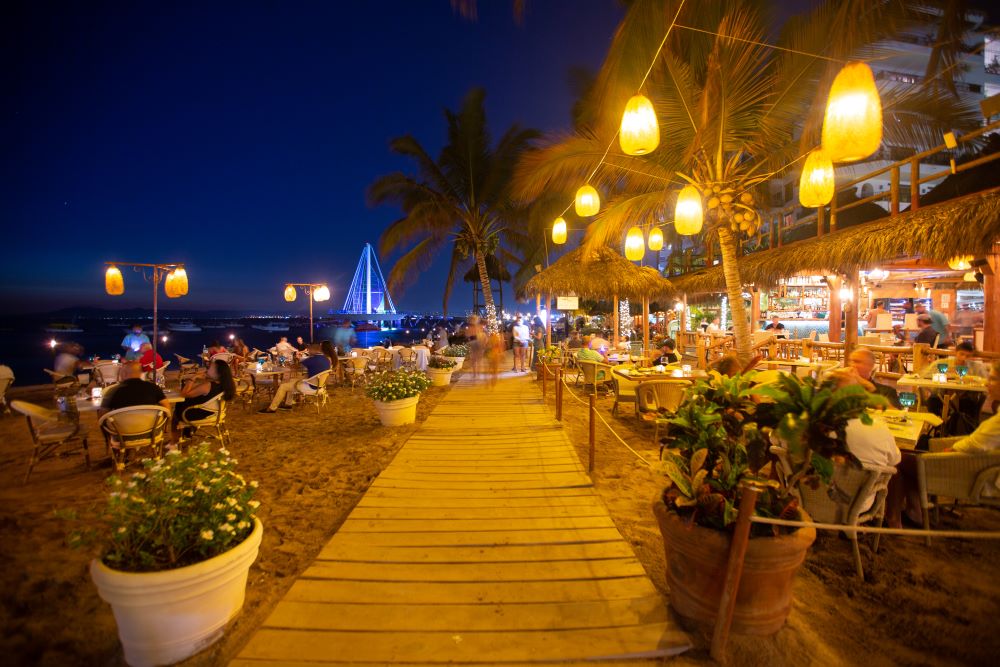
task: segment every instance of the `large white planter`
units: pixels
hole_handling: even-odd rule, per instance
[[[445,369],[429,368],[425,372],[430,378],[433,386],[447,386],[450,384],[452,373],[458,368]]]
[[[255,518],[254,530],[242,543],[224,553],[205,561],[173,570],[144,573],[125,572],[112,569],[95,559],[91,563],[90,572],[101,598],[110,603],[116,620],[126,662],[134,667],[149,667],[176,663],[206,648],[222,636],[225,626],[243,607],[248,571],[257,556],[263,530],[261,522]]]
[[[380,419],[384,426],[399,426],[414,423],[416,419],[416,409],[419,398],[419,395],[411,397],[392,401],[384,402],[375,400],[374,403]]]
[[[456,366],[451,370],[456,371],[462,369],[465,357],[451,357],[442,355],[443,358],[449,361],[455,362]]]

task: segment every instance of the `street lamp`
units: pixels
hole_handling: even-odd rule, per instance
[[[106,291],[109,295],[120,295],[124,293],[124,281],[119,266],[128,266],[137,271],[142,271],[144,279],[152,283],[153,291],[153,336],[151,341],[153,350],[153,377],[156,378],[156,363],[158,332],[158,286],[163,280],[166,295],[170,298],[175,298],[188,294],[188,280],[186,271],[183,264],[172,263],[166,264],[118,262],[106,262],[107,267],[105,275]],[[147,276],[146,269],[151,269],[151,275]]]
[[[309,329],[310,343],[313,343],[313,301],[320,302],[330,300],[331,294],[327,285],[323,283],[287,283],[284,292],[284,297],[287,302],[292,302],[296,300],[297,296],[297,292],[296,287],[302,287],[309,301]]]

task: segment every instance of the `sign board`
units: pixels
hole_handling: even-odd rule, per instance
[[[882,313],[877,315],[876,322],[876,329],[883,329],[888,330],[892,328],[892,313]]]
[[[915,330],[919,328],[917,321],[918,314],[914,313],[907,313],[904,317],[904,329],[911,330]]]
[[[576,296],[557,296],[557,310],[566,311],[579,310],[579,298]]]

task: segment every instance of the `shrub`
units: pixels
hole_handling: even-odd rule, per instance
[[[440,355],[433,355],[428,362],[428,367],[431,368],[443,370],[453,369],[457,366],[457,362],[452,361]]]

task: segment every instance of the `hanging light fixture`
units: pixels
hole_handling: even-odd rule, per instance
[[[316,302],[320,302],[329,300],[331,295],[328,286],[324,285],[321,285],[313,290],[313,298]]]
[[[637,261],[643,259],[645,247],[643,233],[641,229],[637,226],[633,226],[628,230],[625,241],[625,255],[628,260],[633,261]]]
[[[188,279],[185,268],[182,266],[178,266],[167,275],[173,275],[173,282],[175,291],[178,297],[186,295],[188,292]]]
[[[175,271],[172,270],[167,273],[164,283],[164,292],[168,298],[177,298],[181,296],[178,291],[176,280]]]
[[[292,302],[296,300],[297,296],[297,292],[295,288],[291,285],[287,285],[284,291],[284,298],[286,302]]]
[[[124,288],[123,277],[119,268],[113,265],[109,265],[106,270],[105,280],[106,286],[106,291],[108,295],[120,295],[124,293]]]
[[[966,255],[964,256],[956,256],[948,260],[947,264],[949,269],[957,271],[968,271],[971,267],[971,263],[974,257],[970,255]]]
[[[827,103],[822,131],[822,146],[833,162],[855,161],[867,157],[878,150],[882,137],[882,109],[881,102],[872,72],[868,65],[860,61],[846,64],[836,77],[831,87]]]
[[[835,185],[833,163],[822,149],[817,149],[810,152],[806,160],[801,174],[799,186],[799,197],[801,205],[808,208],[816,208],[824,206],[830,203],[834,195]]]
[[[975,272],[970,271],[963,274],[963,281],[968,282],[976,282],[977,278]]]
[[[567,224],[564,218],[558,217],[553,224],[552,235],[552,242],[557,245],[566,243],[567,237]]]
[[[575,207],[576,214],[582,217],[590,217],[596,215],[600,209],[600,197],[596,189],[589,185],[584,185],[576,192]]]
[[[621,122],[619,137],[620,145],[623,152],[628,155],[642,155],[650,153],[656,149],[660,140],[658,124],[654,109],[649,99],[641,95],[634,95],[627,103]]]
[[[664,244],[663,233],[660,227],[654,226],[650,231],[647,242],[649,250],[654,251],[658,251],[662,249]]]
[[[701,231],[703,223],[703,214],[701,196],[698,190],[692,185],[687,185],[679,193],[675,210],[675,228],[678,234],[687,235],[694,235]]]

